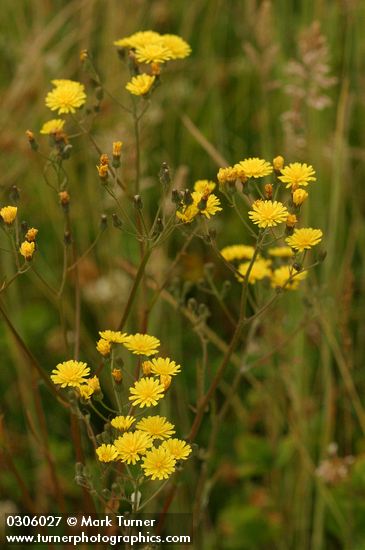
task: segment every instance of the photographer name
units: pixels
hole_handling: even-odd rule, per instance
[[[155,519],[139,519],[128,517],[121,515],[117,515],[112,517],[108,516],[104,516],[103,518],[96,518],[90,515],[88,516],[84,516],[81,518],[80,525],[83,527],[110,527],[115,525],[115,519],[118,527],[149,527],[154,526],[157,520]]]

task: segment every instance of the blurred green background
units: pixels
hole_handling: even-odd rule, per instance
[[[179,34],[192,45],[192,56],[167,68],[142,126],[142,184],[144,200],[152,215],[158,192],[158,171],[163,160],[168,163],[180,188],[191,187],[195,179],[214,178],[223,159],[231,164],[251,155],[270,159],[281,153],[287,162],[302,161],[313,165],[318,175],[305,208],[305,224],[324,229],[325,262],[310,275],[305,291],[285,297],[256,328],[256,336],[245,357],[250,367],[239,383],[208,463],[201,452],[184,475],[185,483],[176,500],[176,509],[191,511],[197,498],[194,488],[203,467],[208,480],[200,495],[202,511],[198,537],[199,547],[211,549],[365,549],[365,401],[364,346],[365,330],[364,263],[365,247],[364,136],[365,3],[359,0],[253,1],[218,0],[172,1],[165,0],[3,1],[1,6],[0,63],[0,126],[1,204],[8,204],[11,187],[16,185],[21,191],[20,217],[40,229],[36,267],[51,286],[57,286],[62,260],[62,214],[53,193],[42,180],[42,161],[32,153],[25,137],[26,128],[37,132],[49,115],[43,101],[53,78],[72,78],[86,83],[91,107],[95,102],[89,77],[82,69],[78,55],[83,48],[89,49],[103,81],[114,96],[127,100],[124,86],[129,77],[111,42],[144,28]],[[41,392],[49,438],[48,457],[40,448],[31,420],[38,405],[33,390],[37,382],[10,331],[0,324],[1,400],[0,508],[26,511],[29,498],[39,511],[53,511],[54,485],[50,479],[49,456],[53,457],[69,512],[82,506],[82,492],[74,482],[74,458],[67,414],[43,386]],[[98,361],[94,347],[98,330],[116,325],[131,281],[120,266],[119,257],[138,264],[138,252],[132,240],[111,227],[81,267],[82,303],[82,356]],[[39,279],[30,273],[13,285],[2,299],[5,309],[26,343],[48,372],[70,352],[62,345],[58,308]],[[154,310],[149,331],[162,339],[164,351],[184,365],[170,411],[183,433],[188,431],[196,364],[200,353],[200,340],[177,308],[163,302]],[[67,165],[71,183],[72,214],[79,251],[86,250],[98,232],[100,214],[114,211],[98,180],[95,166],[99,157],[84,137],[73,141],[73,155]],[[200,241],[191,246],[171,285],[171,295],[182,304],[188,295],[205,302],[211,310],[209,326],[227,340],[231,329],[221,322],[219,309],[195,286],[212,254]],[[112,140],[124,141],[124,177],[133,178],[135,151],[131,120],[106,97],[93,126],[93,134],[103,150],[110,152]],[[227,212],[215,221],[218,246],[248,241],[236,219]],[[170,246],[157,253],[149,271],[158,281],[185,236],[177,234]],[[67,324],[71,325],[73,293],[72,280],[65,295],[64,312]],[[1,253],[1,278],[10,272],[10,259]],[[212,372],[221,355],[213,346],[209,348]],[[234,281],[226,302],[234,307],[238,292]],[[201,434],[201,450],[208,446],[209,426]],[[223,383],[216,395],[222,403],[228,390]],[[217,279],[221,285],[228,274],[218,270]],[[232,367],[225,384],[235,377]]]

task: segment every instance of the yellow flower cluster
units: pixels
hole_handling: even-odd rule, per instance
[[[191,223],[199,214],[204,216],[209,219],[217,213],[222,210],[220,201],[218,197],[212,193],[215,187],[215,183],[208,180],[197,180],[194,185],[194,191],[189,194],[189,200],[187,200],[185,196],[179,203],[176,213],[177,218],[183,223],[186,224]]]
[[[171,34],[160,34],[154,31],[139,31],[127,37],[115,41],[114,44],[118,47],[134,50],[137,61],[141,63],[164,63],[169,60],[182,59],[190,55],[191,49],[188,43],[179,36]]]

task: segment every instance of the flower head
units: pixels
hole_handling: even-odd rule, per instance
[[[184,206],[181,211],[176,211],[176,216],[184,223],[191,223],[195,217],[199,214],[199,210],[197,206],[194,203],[187,206]]]
[[[34,228],[29,228],[26,233],[25,235],[25,239],[29,242],[31,242],[35,241],[38,233],[38,229]]]
[[[57,133],[62,131],[65,123],[65,120],[61,119],[52,119],[43,124],[43,125],[40,131],[41,134],[49,135],[52,134]]]
[[[79,393],[80,397],[86,400],[89,400],[93,394],[94,392],[93,388],[87,384],[82,384],[77,388]]]
[[[181,59],[185,58],[191,54],[191,48],[189,44],[179,36],[172,34],[163,34],[161,37],[161,41],[164,46],[170,51],[170,59]]]
[[[311,165],[304,164],[296,162],[297,163],[291,163],[287,166],[285,166],[281,171],[282,175],[278,177],[282,182],[287,184],[286,187],[288,188],[290,187],[294,190],[301,186],[307,186],[309,181],[316,181],[315,172]]]
[[[170,360],[172,359],[159,357],[151,360],[151,373],[159,375],[167,375],[172,376],[178,374],[181,370],[181,365],[176,365],[175,361]]]
[[[76,81],[61,79],[63,80],[53,80],[52,83],[55,86],[53,90],[47,94],[45,101],[47,107],[49,107],[52,111],[56,111],[60,114],[73,113],[85,103],[86,97],[84,85]]]
[[[155,43],[159,43],[161,40],[161,35],[154,31],[149,30],[147,31],[139,31],[127,37],[114,41],[114,45],[118,47],[127,48],[131,48],[129,49],[136,48],[146,46]]]
[[[192,194],[194,203],[197,207],[201,214],[208,218],[208,219],[213,216],[218,212],[222,210],[220,206],[220,201],[216,195],[210,193],[207,197],[205,194],[195,191]]]
[[[0,209],[0,215],[3,220],[7,225],[11,225],[14,221],[16,217],[17,213],[17,207],[11,206],[6,206]]]
[[[99,331],[99,336],[100,334],[101,338],[109,342],[110,343],[114,343],[123,344],[127,341],[128,337],[129,336],[125,333],[121,333],[120,331],[104,330],[106,331]]]
[[[160,383],[164,388],[165,392],[170,386],[172,381],[172,375],[162,374],[160,376]]]
[[[140,419],[136,426],[137,429],[146,432],[152,439],[166,439],[170,437],[175,433],[173,424],[167,421],[166,417],[156,416],[151,416]]]
[[[217,176],[218,182],[221,184],[227,183],[231,183],[235,182],[238,177],[238,173],[235,167],[224,167],[219,169]]]
[[[155,76],[151,76],[147,74],[140,74],[140,75],[133,77],[130,82],[127,83],[125,87],[128,91],[134,95],[141,96],[146,95],[150,90],[155,80]]]
[[[129,416],[118,416],[112,419],[111,421],[111,425],[115,428],[119,430],[123,430],[124,431],[129,429],[135,421],[136,420],[134,417],[127,415]]]
[[[208,195],[209,194],[215,189],[216,185],[213,181],[207,180],[197,180],[194,184],[194,191],[201,193],[204,195]]]
[[[99,353],[104,356],[106,356],[110,354],[111,348],[111,342],[103,338],[100,338],[97,343],[96,348]]]
[[[298,287],[300,280],[305,279],[307,275],[307,271],[298,272],[294,270],[291,266],[286,265],[278,268],[273,271],[271,277],[271,286],[274,288],[281,288],[285,287],[285,289],[295,289]]]
[[[268,175],[272,173],[273,169],[272,165],[268,162],[262,159],[256,157],[254,158],[249,158],[242,161],[235,165],[234,168],[237,170],[242,170],[247,178],[260,178]]]
[[[294,205],[296,206],[300,206],[308,197],[308,192],[303,189],[299,188],[295,190],[294,191],[292,197]]]
[[[110,462],[116,460],[118,456],[118,454],[117,450],[115,446],[110,444],[102,444],[102,445],[96,448],[96,453],[100,462]]]
[[[251,220],[261,228],[272,227],[277,225],[287,220],[288,214],[288,210],[281,202],[268,200],[256,200],[252,205],[252,210],[248,214]]]
[[[295,229],[293,235],[286,238],[287,244],[292,247],[292,248],[301,252],[307,249],[310,249],[321,241],[323,234],[320,229],[304,228],[300,229]]]
[[[273,247],[268,249],[268,254],[274,257],[282,258],[286,258],[291,257],[294,255],[293,250],[288,246],[279,246],[277,247]]]
[[[117,450],[118,455],[118,459],[129,464],[135,464],[141,457],[141,455],[145,454],[148,448],[152,447],[152,440],[147,433],[139,430],[132,432],[126,432],[114,441],[114,444]]]
[[[22,242],[19,250],[20,254],[28,261],[30,261],[31,260],[35,250],[35,243],[33,242],[23,241],[25,242]]]
[[[63,388],[68,386],[71,387],[78,387],[85,382],[85,378],[89,375],[90,369],[86,363],[81,362],[73,360],[70,360],[65,362],[58,364],[52,372],[51,378],[54,384],[59,384]]]
[[[238,245],[232,245],[224,247],[220,252],[226,261],[231,262],[235,260],[250,259],[253,257],[255,250],[253,246],[240,244]]]
[[[124,346],[134,354],[139,355],[143,355],[148,356],[156,354],[160,345],[160,341],[156,338],[147,334],[136,333],[135,335],[131,335],[126,338],[124,342]]]
[[[186,460],[191,453],[192,449],[190,445],[184,441],[175,438],[173,439],[169,439],[163,442],[161,446],[169,451],[173,457],[177,460]]]
[[[143,46],[137,46],[135,54],[136,58],[139,63],[164,63],[172,58],[172,53],[170,49],[165,46],[162,42],[154,42],[156,43],[147,44]]]
[[[143,459],[142,467],[146,476],[150,476],[152,480],[157,479],[161,480],[167,478],[174,472],[175,468],[176,461],[168,450],[161,446],[148,451]]]
[[[284,166],[284,158],[280,155],[273,159],[273,167],[275,171],[280,171]]]
[[[261,258],[257,258],[253,263],[248,277],[248,282],[251,284],[255,284],[257,280],[261,280],[266,277],[269,277],[271,274],[270,265],[272,261]],[[251,262],[246,262],[238,265],[238,271],[242,277],[238,277],[241,282],[245,278],[249,268]]]
[[[159,381],[154,378],[149,377],[147,378],[143,378],[135,382],[134,386],[130,388],[130,393],[129,400],[132,401],[134,406],[138,405],[141,408],[146,407],[155,406],[160,399],[164,397],[164,387]]]

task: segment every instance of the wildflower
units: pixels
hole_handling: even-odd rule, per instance
[[[145,432],[153,439],[166,439],[170,437],[175,433],[173,424],[167,421],[166,417],[156,416],[151,416],[140,419],[136,426],[137,429]]]
[[[99,177],[103,180],[107,179],[109,170],[109,166],[106,164],[100,164],[96,166],[98,173]]]
[[[60,202],[62,206],[66,206],[69,204],[70,200],[70,196],[68,192],[66,191],[61,191],[59,194],[59,196]]]
[[[271,184],[265,184],[264,189],[265,197],[268,199],[272,199],[273,193],[273,185]]]
[[[80,397],[86,400],[89,400],[94,392],[94,389],[87,384],[83,384],[78,387],[78,389]]]
[[[134,417],[127,415],[129,416],[118,416],[112,419],[111,421],[111,425],[116,429],[125,431],[129,429],[135,421],[136,420]]]
[[[93,377],[87,380],[87,385],[91,388],[92,388],[94,392],[99,392],[101,388],[100,387],[100,382],[98,377],[96,376]]]
[[[273,167],[276,172],[280,172],[284,166],[284,159],[283,157],[279,155],[273,159]]]
[[[49,107],[52,111],[56,111],[60,114],[64,114],[73,113],[85,103],[86,97],[84,85],[76,81],[61,79],[63,80],[53,80],[52,83],[55,86],[53,90],[47,94],[45,101],[47,107]]]
[[[210,194],[207,196],[200,192],[195,191],[191,194],[194,202],[193,203],[197,207],[201,214],[208,218],[208,219],[213,216],[218,212],[222,210],[220,206],[220,201],[216,195]]]
[[[168,439],[161,444],[161,447],[169,451],[173,457],[177,460],[186,460],[190,454],[191,454],[192,450],[191,446],[184,441],[175,438],[173,439]]]
[[[161,43],[152,43],[137,47],[135,54],[136,58],[139,63],[164,63],[172,58],[172,53],[169,48],[168,48]]]
[[[284,258],[291,257],[294,255],[293,250],[288,246],[280,246],[276,247],[270,248],[268,250],[268,254],[274,257]]]
[[[298,220],[296,215],[294,214],[289,214],[287,217],[286,221],[286,225],[288,228],[292,228],[297,224]]]
[[[170,387],[172,379],[172,377],[171,375],[163,374],[161,375],[160,376],[160,383],[164,388],[165,391]]]
[[[191,52],[191,48],[189,44],[179,36],[171,34],[164,34],[161,38],[162,44],[170,50],[171,59],[181,59],[185,58],[189,56]]]
[[[89,54],[87,49],[83,49],[80,51],[79,58],[81,62],[84,62],[89,58]]]
[[[30,261],[31,260],[35,250],[35,243],[33,242],[23,241],[25,242],[22,242],[19,250],[20,254],[28,261]]]
[[[176,216],[184,223],[191,223],[195,217],[199,214],[199,210],[198,207],[194,204],[190,204],[192,205],[184,206],[181,211],[176,211]]]
[[[112,376],[115,382],[115,383],[119,384],[122,380],[123,376],[121,369],[114,368],[111,373]]]
[[[52,134],[57,133],[62,131],[65,123],[65,120],[61,119],[52,119],[43,124],[43,125],[40,131],[41,134],[49,135]]]
[[[114,441],[114,444],[117,450],[119,459],[130,464],[135,464],[146,452],[152,445],[152,439],[143,431],[138,430],[134,432],[126,432]]]
[[[294,205],[296,206],[300,206],[308,197],[308,192],[303,189],[299,188],[295,190],[294,191],[292,197]]]
[[[248,214],[251,220],[261,228],[272,227],[277,225],[283,222],[287,219],[288,214],[288,210],[281,202],[266,200],[256,200],[252,205],[252,210]]]
[[[106,331],[99,331],[99,335],[105,340],[106,340],[110,343],[124,344],[127,340],[129,336],[125,333],[121,333],[120,331],[104,330]]]
[[[300,280],[305,279],[307,275],[307,271],[300,272],[296,272],[293,267],[286,265],[278,268],[273,271],[271,277],[271,286],[274,288],[282,288],[285,286],[286,289],[295,289],[298,287]]]
[[[247,178],[258,178],[266,176],[272,173],[273,169],[272,165],[268,162],[262,159],[256,157],[254,158],[249,158],[239,162],[239,163],[234,166],[238,170],[242,170]]]
[[[146,476],[150,476],[152,480],[157,479],[161,480],[167,478],[175,471],[175,467],[176,461],[168,450],[161,446],[158,448],[154,448],[146,453],[146,455],[143,459],[142,467]]]
[[[110,462],[116,460],[118,456],[118,454],[117,450],[115,446],[111,444],[102,444],[102,445],[96,448],[96,453],[100,462]]]
[[[110,354],[111,349],[111,345],[110,341],[103,339],[105,338],[100,338],[97,343],[96,348],[99,353],[104,356],[106,356]]]
[[[151,76],[147,74],[140,74],[140,75],[133,77],[130,82],[127,83],[125,87],[130,93],[134,95],[141,96],[146,95],[150,90],[155,80],[155,76]]]
[[[286,238],[287,244],[296,250],[301,252],[307,249],[310,249],[321,241],[323,234],[320,229],[304,228],[299,229],[295,229],[292,236]]]
[[[141,366],[142,366],[143,375],[145,376],[149,376],[152,372],[152,365],[151,361],[147,360],[149,361],[144,361]]]
[[[136,333],[135,335],[131,335],[126,337],[124,341],[122,342],[128,350],[137,355],[143,355],[148,356],[156,354],[160,345],[160,341],[156,338],[147,334]]]
[[[29,142],[31,143],[35,141],[35,136],[34,132],[30,130],[26,130],[25,134],[26,134],[27,137]]]
[[[235,260],[248,259],[252,258],[255,250],[253,246],[240,244],[238,245],[232,245],[224,247],[220,252],[226,261],[231,262]]]
[[[117,142],[113,142],[113,146],[112,151],[113,157],[120,157],[121,153],[121,149],[122,149],[123,142],[119,141],[115,141]]]
[[[152,43],[160,42],[161,38],[160,34],[154,31],[140,31],[135,33],[130,36],[114,41],[114,45],[124,48],[136,48],[146,46]]]
[[[151,373],[159,375],[168,375],[172,376],[177,374],[182,371],[180,365],[176,365],[175,361],[170,360],[172,359],[159,357],[152,359],[151,364]]]
[[[138,405],[138,406],[142,408],[146,406],[155,406],[160,399],[164,397],[164,386],[157,380],[153,378],[143,378],[135,382],[134,387],[130,387],[130,393],[129,400],[132,401],[134,406]]]
[[[221,184],[227,183],[231,183],[235,182],[238,177],[237,172],[237,170],[233,167],[223,167],[225,168],[220,168],[217,175],[218,182]]]
[[[87,364],[79,361],[70,360],[65,362],[58,364],[52,372],[51,378],[54,384],[59,384],[63,388],[68,386],[71,387],[79,387],[85,382],[85,378],[89,375],[90,369]]]
[[[16,217],[17,213],[17,207],[11,206],[6,206],[0,209],[0,215],[3,220],[7,225],[11,225],[14,221]]]
[[[216,185],[213,181],[207,180],[197,180],[194,185],[194,191],[201,193],[204,195],[208,195],[209,194],[215,189]]]
[[[251,284],[255,284],[257,280],[262,280],[262,279],[271,275],[270,266],[271,262],[272,261],[260,258],[253,262],[249,275],[248,282]],[[250,262],[246,262],[238,265],[238,270],[242,278],[240,276],[238,280],[243,281],[247,273],[248,269],[250,265]]]
[[[25,235],[25,239],[29,242],[31,242],[35,241],[36,237],[38,233],[38,229],[34,228],[29,228]]]
[[[279,178],[282,182],[287,184],[286,186],[287,188],[291,187],[294,191],[300,186],[307,186],[309,181],[316,181],[315,172],[311,165],[303,164],[296,162],[297,163],[292,163],[282,169]]]

